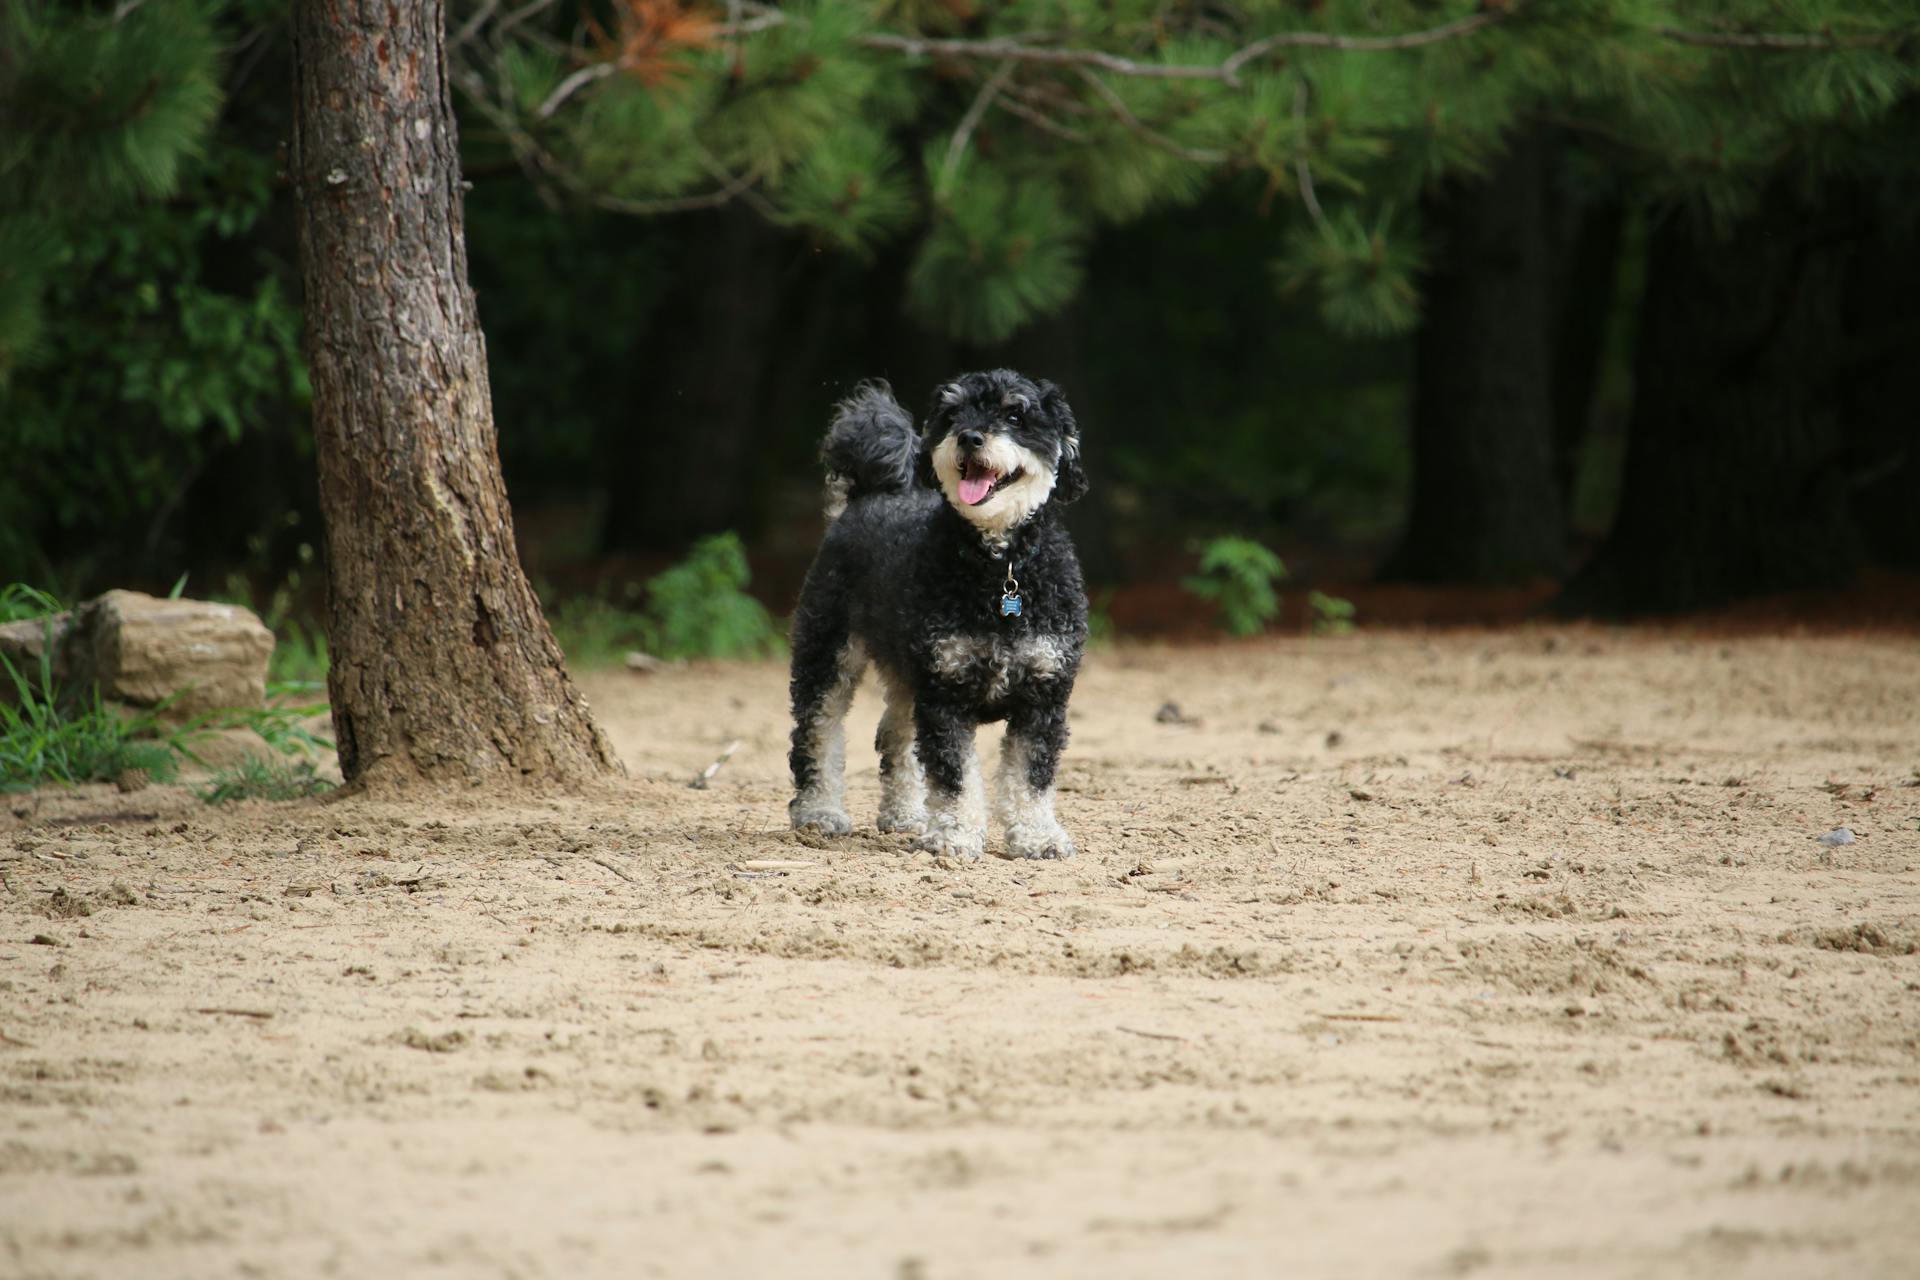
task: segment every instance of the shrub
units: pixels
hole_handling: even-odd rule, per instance
[[[1258,634],[1279,613],[1279,602],[1273,586],[1286,577],[1286,569],[1279,557],[1259,542],[1246,538],[1225,536],[1212,539],[1201,546],[1198,573],[1183,580],[1183,587],[1196,596],[1216,603],[1226,629],[1237,637]]]

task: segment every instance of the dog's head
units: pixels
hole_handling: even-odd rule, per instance
[[[987,536],[1001,536],[1030,518],[1049,502],[1068,503],[1085,494],[1087,487],[1078,426],[1063,394],[1049,381],[1034,381],[1005,369],[962,375],[937,388],[923,434],[923,462],[927,477],[962,516]]]

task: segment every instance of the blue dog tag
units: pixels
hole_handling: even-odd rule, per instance
[[[1003,595],[1000,606],[1000,613],[1002,617],[1013,616],[1020,616],[1022,612],[1022,601],[1019,595]]]

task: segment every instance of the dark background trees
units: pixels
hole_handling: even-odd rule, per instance
[[[1219,67],[1262,35],[1336,33],[1392,47],[1277,46],[1224,78],[1169,79],[980,45],[1048,27],[1027,10],[733,9],[654,2],[451,7],[450,67],[462,120],[471,274],[488,345],[502,459],[532,570],[564,592],[675,560],[699,534],[740,530],[775,604],[804,561],[817,515],[812,449],[824,409],[857,377],[887,375],[910,397],[956,367],[1031,364],[1067,384],[1098,442],[1096,499],[1077,509],[1098,581],[1177,580],[1192,536],[1234,530],[1285,545],[1300,572],[1346,581],[1370,573],[1439,584],[1568,583],[1567,604],[1607,612],[1684,608],[1915,561],[1914,285],[1916,32],[1896,7],[1842,0],[1819,4],[1273,4],[1237,14],[1058,5],[1059,42],[1133,63]],[[12,10],[0,72],[0,237],[34,245],[0,276],[1,575],[83,590],[125,581],[275,584],[319,546],[291,188],[285,183],[291,41],[283,0],[212,5],[153,0],[135,8],[30,4]],[[145,51],[109,94],[81,75],[113,49]],[[102,179],[132,153],[147,158],[139,184]],[[914,36],[962,43],[915,57]]]

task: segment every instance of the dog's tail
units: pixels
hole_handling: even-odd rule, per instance
[[[880,493],[902,492],[914,486],[918,436],[911,416],[894,398],[888,383],[878,380],[861,384],[837,406],[820,454],[827,473],[827,520],[837,519],[850,500]]]

